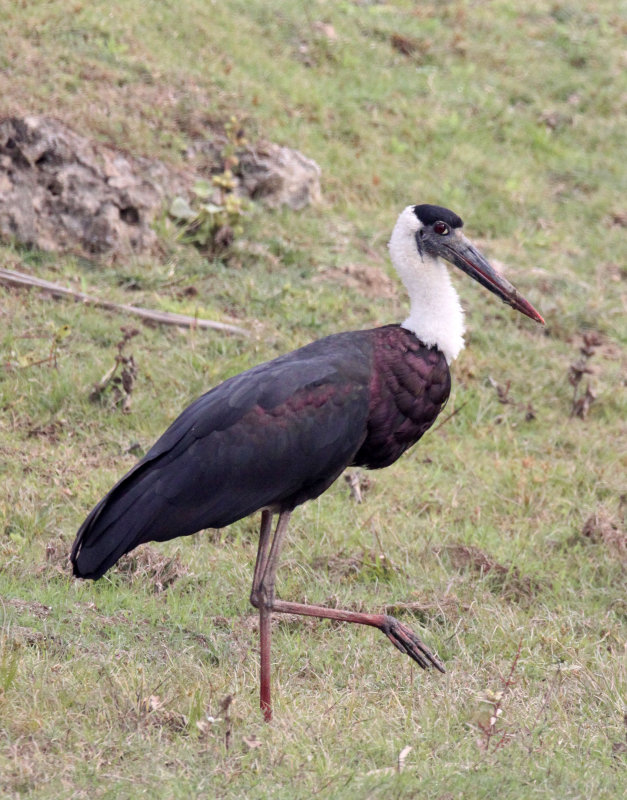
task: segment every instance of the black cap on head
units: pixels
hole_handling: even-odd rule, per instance
[[[463,227],[463,221],[457,214],[446,208],[439,206],[427,204],[423,204],[414,206],[414,212],[417,218],[425,225],[431,225],[438,221],[443,221],[452,228],[459,228]]]

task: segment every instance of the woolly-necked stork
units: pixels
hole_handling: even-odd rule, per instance
[[[462,219],[447,208],[425,204],[406,207],[398,218],[389,243],[390,256],[410,296],[410,314],[403,324],[331,335],[224,381],[187,407],[144,457],[93,509],[79,530],[70,555],[76,577],[98,579],[124,554],[147,541],[163,541],[209,528],[221,528],[261,509],[260,536],[250,599],[260,616],[260,703],[266,719],[271,719],[270,672],[271,612],[299,614],[369,625],[383,630],[395,646],[425,668],[431,665],[444,672],[440,659],[406,625],[387,615],[352,612],[284,601],[275,597],[275,579],[281,548],[293,508],[323,493],[350,464],[375,469],[391,465],[428,430],[448,399],[450,388],[449,364],[463,348],[463,311],[443,260],[459,268],[518,311],[543,324],[543,318],[461,233]],[[272,519],[276,513],[279,519],[272,536]]]

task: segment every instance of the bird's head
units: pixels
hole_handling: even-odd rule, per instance
[[[512,284],[494,269],[480,252],[462,233],[463,221],[457,214],[443,207],[427,204],[409,206],[401,213],[394,229],[390,243],[391,256],[402,273],[402,261],[414,263],[427,261],[434,262],[441,258],[460,269],[515,309],[536,321],[544,324],[543,318]]]

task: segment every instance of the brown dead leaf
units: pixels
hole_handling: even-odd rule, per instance
[[[233,695],[229,694],[222,699],[220,703],[220,711],[223,716],[224,722],[224,733],[225,749],[228,751],[230,747],[230,743],[232,735],[232,722],[230,714],[230,709],[233,702]]]
[[[63,538],[58,537],[47,541],[45,548],[45,564],[39,564],[38,572],[47,572],[51,569],[58,573],[66,574],[71,571],[69,559],[70,548]]]
[[[621,757],[623,756],[627,756],[627,743],[623,742],[614,742],[612,745],[612,753],[615,758]]]
[[[595,331],[588,331],[582,334],[582,342],[579,349],[582,356],[570,365],[568,376],[569,383],[574,387],[572,403],[570,416],[585,419],[589,412],[591,406],[596,399],[596,392],[588,380],[584,394],[579,394],[580,385],[584,375],[594,375],[599,371],[597,366],[590,366],[589,361],[595,354],[597,350],[603,343],[603,336]]]
[[[576,416],[583,420],[587,417],[591,406],[595,401],[597,396],[595,391],[594,391],[588,382],[585,393],[577,397],[573,402],[571,416]]]
[[[410,55],[418,49],[418,41],[402,34],[393,34],[390,39],[390,42],[393,48],[402,54],[408,56]]]
[[[582,335],[583,343],[580,349],[583,354],[587,355],[591,355],[594,353],[594,349],[601,346],[604,340],[602,334],[596,331],[587,331]]]
[[[568,373],[569,382],[572,386],[577,387],[583,376],[587,374],[589,375],[593,373],[592,368],[587,366],[585,359],[580,359],[576,362],[572,363],[569,367],[569,375]]]
[[[45,550],[46,560],[54,564],[65,563],[69,557],[68,547],[64,540],[57,538],[49,540],[46,544]]]
[[[525,421],[530,422],[536,419],[536,413],[530,401],[527,405],[525,413]]]

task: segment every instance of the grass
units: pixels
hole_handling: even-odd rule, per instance
[[[259,136],[300,148],[322,167],[324,203],[301,213],[256,209],[229,260],[211,261],[177,244],[165,227],[164,258],[106,266],[1,246],[1,263],[117,300],[237,321],[255,331],[252,340],[144,327],[129,346],[139,369],[130,415],[88,400],[92,386],[113,363],[124,317],[15,290],[1,290],[0,457],[0,793],[8,797],[334,797],[619,797],[625,785],[626,634],[624,500],[625,243],[620,221],[625,197],[623,88],[625,19],[611,2],[449,3],[396,4],[231,2],[127,3],[12,3],[0,1],[0,106],[3,113],[53,113],[83,133],[133,152],[180,164],[186,142],[235,113],[252,140]],[[72,581],[64,557],[86,512],[189,401],[219,380],[323,334],[403,319],[406,301],[397,283],[391,291],[385,244],[399,208],[411,202],[441,202],[463,215],[470,235],[495,259],[549,322],[544,332],[462,279],[456,281],[468,312],[468,346],[453,369],[454,391],[447,411],[460,411],[390,469],[372,475],[364,504],[355,506],[343,481],[295,514],[278,581],[281,597],[373,610],[404,603],[402,614],[446,660],[447,676],[419,673],[377,633],[315,621],[277,620],[273,646],[275,722],[264,726],[258,708],[257,633],[248,601],[258,519],[146,549],[96,584]],[[567,375],[588,332],[600,335],[591,363],[596,398],[585,421],[570,416],[573,391]],[[344,271],[366,268],[374,283],[358,283]],[[188,284],[199,291],[191,301],[177,291]],[[57,337],[57,367],[46,362]],[[402,772],[397,769],[399,753],[409,745]],[[503,404],[489,378],[505,391]]]

